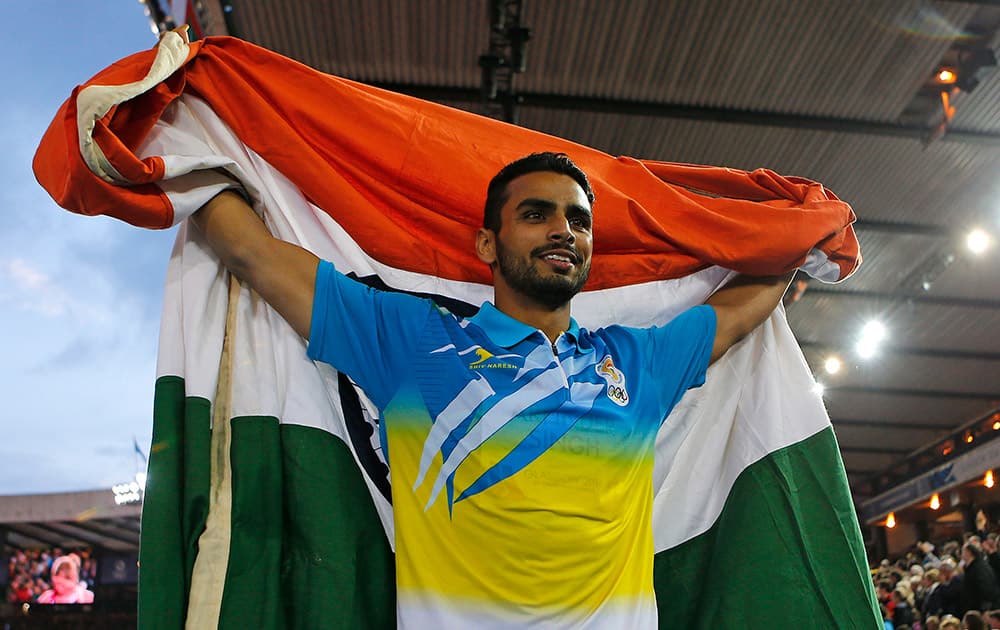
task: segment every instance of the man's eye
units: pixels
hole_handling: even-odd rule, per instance
[[[527,211],[523,216],[528,219],[537,219],[542,217],[542,213],[538,211]]]
[[[589,228],[589,221],[582,217],[575,217],[570,219],[570,222],[572,225],[584,228]]]

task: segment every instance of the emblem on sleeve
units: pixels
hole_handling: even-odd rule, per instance
[[[611,357],[607,356],[599,363],[595,367],[598,374],[606,381],[607,387],[607,396],[612,402],[620,406],[624,406],[628,404],[629,398],[626,387],[626,382],[625,375],[618,369],[614,365]]]

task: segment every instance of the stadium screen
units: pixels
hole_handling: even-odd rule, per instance
[[[65,550],[58,548],[43,549],[17,550],[11,553],[6,566],[7,578],[6,601],[10,603],[51,604],[89,604],[94,602],[94,587],[97,574],[97,563],[91,548]]]

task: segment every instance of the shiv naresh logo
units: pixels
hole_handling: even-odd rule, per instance
[[[518,369],[518,365],[501,360],[505,357],[515,356],[517,355],[505,355],[498,357],[484,348],[480,347],[475,349],[476,359],[467,365],[470,370],[489,369]]]
[[[626,380],[625,376],[614,364],[611,356],[607,356],[595,366],[596,372],[606,381],[607,387],[607,395],[610,400],[617,405],[622,406],[626,406],[629,401],[629,397],[626,387]]]

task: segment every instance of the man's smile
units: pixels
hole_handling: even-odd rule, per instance
[[[577,254],[571,249],[559,247],[546,247],[536,256],[547,262],[551,266],[560,271],[569,271],[574,268],[579,259]]]

